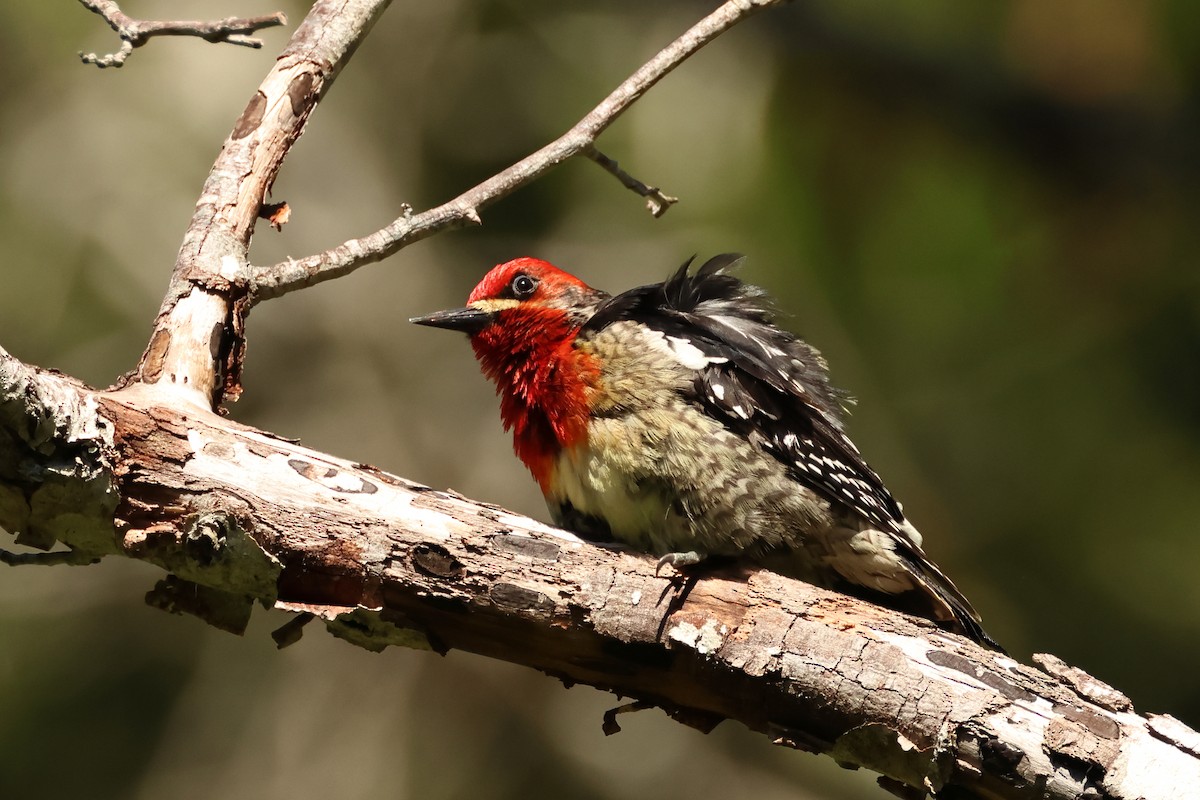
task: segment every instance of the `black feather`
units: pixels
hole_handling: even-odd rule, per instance
[[[699,371],[694,385],[695,401],[737,434],[753,438],[789,468],[796,480],[832,501],[848,507],[884,530],[907,539],[901,528],[902,512],[878,476],[865,462],[842,429],[841,404],[846,397],[830,384],[823,358],[816,349],[772,323],[776,314],[763,291],[725,272],[743,262],[740,254],[725,254],[711,258],[691,273],[691,258],[664,283],[642,286],[617,295],[600,307],[584,326],[584,330],[599,330],[619,320],[635,320],[669,336],[685,339],[711,358],[724,359]]]
[[[713,361],[698,371],[689,398],[728,428],[771,454],[786,466],[793,478],[835,505],[859,515],[877,529],[890,534],[909,572],[937,602],[934,617],[942,620],[948,610],[963,633],[988,646],[1002,650],[983,630],[972,606],[911,537],[901,509],[877,474],[868,466],[842,428],[842,406],[849,398],[830,384],[824,359],[814,347],[774,324],[776,313],[763,291],[727,273],[744,259],[736,253],[713,257],[692,272],[690,258],[666,282],[638,287],[606,300],[582,328],[592,332],[622,320],[634,320],[668,336],[686,340]]]

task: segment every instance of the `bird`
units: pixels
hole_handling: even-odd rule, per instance
[[[827,362],[814,346],[776,324],[777,310],[765,291],[735,275],[744,257],[732,252],[711,258],[693,270],[693,256],[664,281],[610,295],[543,260],[525,256],[494,266],[471,291],[466,306],[412,318],[412,323],[466,333],[484,374],[495,383],[503,426],[512,433],[515,452],[539,484],[554,523],[587,539],[624,544],[682,572],[733,559],[914,612],[992,649],[1003,649],[983,630],[979,613],[923,549],[922,536],[846,434],[844,414],[850,397],[831,383]]]

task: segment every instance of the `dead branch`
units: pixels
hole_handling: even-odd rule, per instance
[[[302,133],[308,118],[364,36],[391,0],[317,0],[238,118],[206,180],[174,266],[168,289],[155,323],[154,332],[132,380],[172,394],[180,402],[207,409],[240,396],[241,365],[244,353],[244,319],[249,307],[250,282],[247,251],[264,201],[290,148]]]
[[[593,145],[588,145],[580,153],[593,161],[615,177],[627,188],[645,198],[647,202],[647,208],[655,218],[663,216],[672,204],[677,203],[679,198],[667,195],[657,187],[648,186],[621,168],[618,162],[606,155]]]
[[[375,651],[393,644],[444,651],[459,649],[532,667],[571,683],[584,683],[636,700],[618,710],[656,706],[683,723],[706,731],[725,719],[735,720],[785,746],[828,754],[840,763],[878,771],[889,788],[906,796],[1009,798],[1179,798],[1200,786],[1200,736],[1170,716],[1137,716],[1125,696],[1055,658],[1042,657],[1050,675],[902,614],[762,571],[725,571],[681,587],[654,575],[654,559],[594,545],[528,519],[289,443],[202,410],[166,405],[147,387],[99,393],[60,375],[33,370],[0,350],[0,508],[0,525],[41,548],[63,543],[82,560],[115,554],[148,561],[170,573],[147,598],[159,608],[195,614],[226,630],[243,631],[256,601],[302,614],[277,634],[281,645],[297,641],[304,621],[319,617],[335,635]]]
[[[524,186],[567,159],[577,155],[593,156],[595,140],[635,101],[700,48],[754,12],[783,4],[786,0],[729,0],[648,61],[562,136],[527,157],[441,206],[414,215],[410,208],[385,228],[318,254],[253,269],[252,304],[350,273],[362,266],[382,260],[410,244],[440,232],[481,223],[480,211]],[[637,181],[633,182],[647,191],[643,192],[622,178],[622,183],[646,197],[657,217],[675,200]],[[619,178],[626,173],[608,169]]]
[[[254,303],[349,273],[436,233],[480,222],[479,210],[520,188],[567,158],[591,149],[597,136],[646,91],[698,49],[753,12],[780,4],[787,0],[729,0],[645,64],[562,137],[442,206],[415,215],[406,206],[402,216],[385,228],[321,254],[268,267],[251,267],[248,262],[249,244],[267,194],[287,153],[301,134],[307,119],[389,0],[318,0],[237,121],[208,177],[179,254],[151,339],[132,380],[156,387],[195,407],[212,408],[240,396],[245,316]]]
[[[287,18],[283,12],[254,17],[233,17],[221,20],[205,21],[159,21],[134,19],[122,12],[115,0],[79,0],[85,7],[104,18],[121,39],[121,46],[117,52],[101,56],[95,53],[78,53],[83,63],[94,64],[100,68],[121,67],[135,48],[140,47],[156,36],[186,36],[197,37],[213,43],[226,43],[258,49],[263,46],[263,40],[247,35],[262,29],[286,24]]]

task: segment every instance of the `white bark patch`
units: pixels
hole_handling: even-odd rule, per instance
[[[99,405],[95,394],[89,393],[84,395],[82,412],[74,417],[75,427],[68,432],[68,441],[100,441],[110,448],[113,444],[113,435],[110,425],[100,425]]]
[[[714,652],[724,643],[724,635],[727,631],[726,627],[715,620],[709,619],[699,628],[687,621],[682,621],[671,628],[668,632],[669,639],[691,647],[701,654],[706,654]]]
[[[1195,758],[1186,758],[1186,751],[1153,735],[1144,720],[1131,713],[1120,713],[1112,715],[1126,725],[1121,749],[1106,778],[1106,785],[1114,787],[1135,787],[1139,797],[1154,798],[1182,798],[1193,796],[1200,783],[1200,765]]]
[[[421,529],[423,535],[444,540],[454,535],[470,535],[471,528],[434,510],[424,508],[413,502],[420,496],[405,486],[397,486],[355,468],[350,463],[294,447],[289,453],[278,452],[264,436],[264,451],[255,454],[243,441],[212,437],[205,431],[192,428],[187,435],[194,455],[183,468],[185,472],[201,477],[219,480],[262,496],[284,496],[294,501],[296,509],[316,505],[342,514],[347,499],[352,499],[356,513],[374,514],[385,522],[390,518],[404,521],[404,525]],[[325,491],[313,490],[321,486]]]
[[[178,301],[172,313],[173,322],[170,328],[171,344],[163,356],[160,376],[154,385],[159,389],[170,394],[173,399],[198,409],[209,410],[216,379],[213,362],[215,353],[214,343],[226,314],[226,299],[195,287],[192,292]]]
[[[235,280],[239,277],[241,270],[240,261],[234,256],[226,253],[220,260],[219,274],[223,277],[231,281]]]
[[[582,542],[578,537],[567,531],[547,525],[513,513],[503,509],[494,509],[494,518],[497,523],[503,525],[510,525],[521,530],[513,530],[510,535],[523,535],[528,536],[530,532],[534,532],[551,536],[560,541],[569,544],[577,545]]]

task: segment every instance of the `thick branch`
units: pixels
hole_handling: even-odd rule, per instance
[[[287,24],[286,15],[281,12],[263,16],[206,21],[158,21],[134,19],[122,12],[115,0],[79,0],[85,7],[103,17],[120,37],[123,43],[117,52],[101,56],[94,53],[80,53],[81,61],[103,68],[122,66],[134,49],[143,45],[155,36],[189,36],[201,38],[214,43],[226,43],[261,49],[263,40],[247,35],[262,29]]]
[[[780,744],[828,754],[843,764],[869,767],[912,796],[934,790],[946,797],[1023,798],[1177,798],[1200,786],[1200,736],[1169,716],[1136,716],[1124,696],[1053,658],[1042,659],[1050,675],[903,615],[763,571],[729,571],[700,579],[688,591],[654,575],[654,560],[589,544],[525,518],[300,447],[203,411],[178,411],[141,386],[115,393],[93,392],[62,376],[30,370],[0,351],[0,527],[47,535],[83,553],[115,552],[157,564],[175,575],[151,593],[155,606],[191,611],[228,630],[242,630],[255,600],[323,619],[334,634],[374,650],[392,644],[468,651],[527,665],[563,679],[614,691],[705,731],[724,719],[737,720]],[[280,632],[281,644],[297,639],[300,622]]]
[[[442,231],[481,223],[480,211],[529,183],[572,156],[592,153],[596,138],[640,97],[676,67],[706,44],[752,13],[782,4],[788,0],[730,0],[695,25],[639,69],[590,112],[555,141],[441,206],[416,214],[407,209],[403,215],[384,228],[360,238],[352,239],[323,253],[254,270],[252,302],[268,299],[347,274],[362,266],[382,260],[408,245]]]
[[[151,338],[134,377],[140,383],[156,386],[193,406],[210,409],[223,398],[235,400],[240,393],[240,371],[244,350],[243,327],[247,307],[247,252],[258,214],[287,152],[302,132],[309,116],[371,26],[388,5],[390,0],[318,0],[249,102],[226,141],[204,185],[193,219],[186,233]]]

